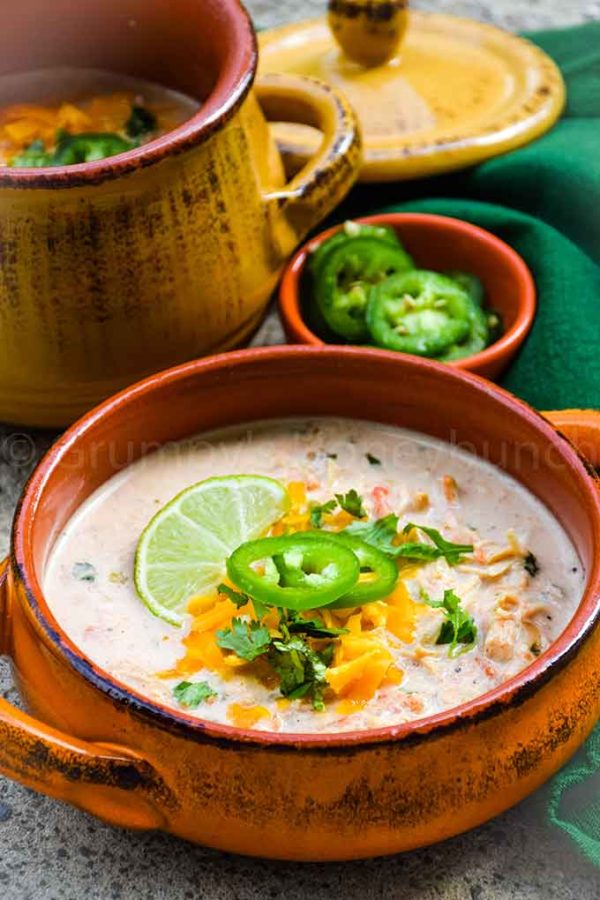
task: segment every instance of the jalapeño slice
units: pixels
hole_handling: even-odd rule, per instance
[[[394,229],[388,226],[380,226],[372,224],[347,221],[342,228],[318,246],[311,254],[309,265],[310,270],[316,279],[320,274],[323,264],[333,250],[350,241],[360,237],[372,237],[391,244],[396,247],[401,246],[400,242]]]
[[[474,304],[470,316],[470,328],[467,337],[461,342],[453,345],[437,358],[441,361],[447,362],[460,359],[466,358],[482,351],[489,345],[490,341],[489,315],[482,309]]]
[[[316,541],[325,538],[346,547],[352,551],[358,559],[361,576],[355,586],[346,594],[328,605],[328,608],[336,609],[356,607],[388,596],[394,588],[398,578],[398,569],[396,563],[377,548],[354,536],[344,532],[307,531],[302,533],[303,539]],[[274,559],[281,576],[287,582],[293,581],[293,574],[282,568],[280,560]]]
[[[448,277],[419,269],[407,273],[395,275],[373,288],[367,309],[367,323],[374,342],[384,348],[421,356],[438,356],[453,345],[467,338],[470,331],[473,302],[467,293]]]
[[[473,301],[480,307],[484,307],[485,297],[485,291],[483,283],[478,277],[471,273],[457,270],[445,273],[447,277],[454,281],[460,287],[467,292]]]
[[[368,544],[359,538],[345,533],[335,533],[335,538],[354,552],[358,559],[361,573],[361,577],[358,582],[348,593],[330,605],[329,608],[347,608],[361,605],[389,596],[395,587],[399,575],[398,568],[395,562],[374,546]]]
[[[361,236],[342,243],[331,251],[323,262],[316,280],[315,295],[319,311],[330,328],[338,335],[350,341],[366,341],[369,335],[366,320],[366,310],[371,288],[393,275],[410,270],[414,264],[401,246],[371,236]]]
[[[230,579],[239,589],[266,605],[301,611],[327,606],[349,592],[357,584],[360,573],[360,566],[357,556],[346,546],[322,535],[307,537],[303,532],[291,536],[266,538],[242,544],[227,560],[227,571]]]

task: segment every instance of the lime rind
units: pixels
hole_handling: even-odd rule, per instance
[[[285,488],[280,482],[265,476],[242,475],[214,477],[191,486],[176,496],[154,516],[140,537],[135,555],[134,576],[137,593],[152,613],[170,624],[180,626],[183,622],[189,598],[215,588],[225,575],[227,557],[244,542],[258,538],[289,509],[289,499]]]

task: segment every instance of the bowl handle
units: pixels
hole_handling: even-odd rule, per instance
[[[28,715],[0,697],[0,773],[30,788],[83,809],[114,825],[140,829],[164,828],[167,812],[175,803],[172,793],[161,777],[148,762],[130,751],[117,746],[90,743],[65,735]],[[10,574],[7,559],[0,564],[0,655],[7,653],[9,645],[7,597]]]
[[[0,562],[0,656],[4,655],[8,653],[9,616],[8,605],[8,585],[9,559],[7,558]]]
[[[578,409],[570,409],[547,412],[543,414],[557,430],[567,438],[588,463],[600,471],[600,410]]]
[[[339,204],[357,179],[362,159],[362,144],[357,117],[347,100],[339,93],[316,79],[284,74],[271,74],[260,77],[255,84],[256,94],[266,118],[271,121],[291,122],[311,126],[320,130],[324,136],[321,146],[315,155],[285,187],[268,192],[264,198],[269,210],[275,236],[285,257],[289,256],[301,240]]]

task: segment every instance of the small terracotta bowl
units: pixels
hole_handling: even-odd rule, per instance
[[[357,222],[392,226],[419,267],[436,271],[463,270],[478,276],[484,284],[486,295],[486,306],[501,314],[504,329],[503,336],[483,351],[470,357],[450,363],[452,367],[472,372],[494,380],[506,369],[523,343],[533,324],[536,310],[536,290],[532,275],[522,258],[504,242],[489,232],[462,220],[430,214],[410,213],[390,213],[361,218]],[[311,252],[344,226],[339,225],[320,234],[301,248],[286,268],[280,287],[279,308],[286,335],[291,343],[321,346],[326,342],[311,330],[305,319],[305,303],[310,289],[307,263]]]

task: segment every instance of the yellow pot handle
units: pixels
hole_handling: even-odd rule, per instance
[[[557,430],[570,440],[580,454],[596,469],[600,469],[600,410],[590,410],[569,409],[542,413]]]
[[[362,161],[362,144],[357,117],[347,100],[338,92],[313,78],[283,74],[264,75],[256,81],[255,90],[261,107],[268,121],[291,122],[311,126],[321,131],[324,137],[318,152],[285,187],[268,193],[264,198],[269,208],[275,236],[278,240],[284,256],[288,256],[302,239],[340,203],[357,179]]]
[[[0,773],[32,789],[81,808],[117,826],[141,829],[162,828],[165,824],[166,812],[176,804],[170,790],[151,764],[123,748],[85,742],[65,735],[19,710],[0,697]],[[7,605],[9,572],[8,560],[0,563],[0,655],[7,653],[9,644],[8,635],[9,626]]]

